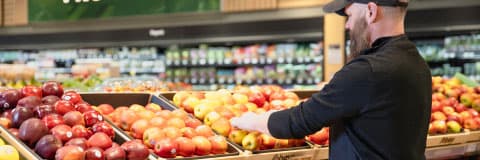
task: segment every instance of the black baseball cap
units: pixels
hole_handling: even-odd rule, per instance
[[[361,3],[366,4],[370,2],[373,2],[380,6],[390,6],[392,7],[401,6],[405,7],[409,5],[408,4],[407,2],[401,2],[398,0],[335,0],[327,4],[323,7],[324,12],[328,13],[332,13],[334,12],[340,15],[345,16],[346,16],[345,12],[345,7],[353,3]]]

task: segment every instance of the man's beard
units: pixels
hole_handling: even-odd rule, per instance
[[[355,58],[359,56],[360,56],[361,51],[365,49],[370,48],[369,41],[370,43],[370,38],[367,30],[367,23],[365,19],[364,19],[359,18],[355,23],[355,28],[351,30],[350,30],[349,34],[350,38],[350,44],[349,51],[350,49],[350,54],[347,61],[350,61]]]

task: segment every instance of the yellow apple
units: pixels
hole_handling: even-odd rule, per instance
[[[252,151],[258,149],[259,145],[258,141],[257,140],[259,133],[257,132],[251,132],[245,136],[242,140],[242,147],[247,150],[251,150]]]
[[[255,112],[258,108],[256,104],[250,102],[244,105],[247,107],[248,111]]]
[[[233,142],[237,144],[241,144],[243,139],[248,133],[247,131],[241,130],[232,130],[228,136],[229,139]]]
[[[206,116],[205,114],[204,121],[204,123],[209,126],[210,126],[216,121],[221,118],[221,116],[218,112],[214,111],[211,111],[213,112],[209,112]]]
[[[244,94],[238,93],[234,93],[236,94],[233,94],[232,98],[233,98],[236,104],[244,104],[248,103],[248,96]]]
[[[137,104],[133,104],[128,108],[131,110],[137,112],[137,113],[141,111],[146,110],[144,107],[144,106]]]
[[[194,113],[195,117],[196,117],[201,120],[203,120],[206,115],[210,112],[213,111],[214,108],[212,106],[208,106],[210,105],[206,103],[202,103],[198,104],[198,105],[194,107]]]
[[[3,160],[19,160],[20,158],[18,151],[12,146],[10,145],[2,145],[4,146],[0,146],[0,159]]]
[[[232,127],[231,126],[230,121],[225,118],[221,118],[213,122],[213,124],[211,126],[212,129],[218,133],[224,136],[228,136],[230,132]]]
[[[179,91],[181,92],[177,92],[173,97],[173,101],[176,106],[180,106],[181,103],[186,99],[192,95],[188,92],[184,91]]]
[[[178,106],[185,109],[185,111],[190,112],[188,113],[193,113],[194,109],[194,106],[198,105],[200,103],[200,99],[194,96],[189,96],[191,97],[188,97],[182,102]]]

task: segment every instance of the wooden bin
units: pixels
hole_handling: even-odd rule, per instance
[[[221,11],[224,12],[240,12],[245,11],[264,10],[269,10],[276,9],[277,7],[277,0],[221,0]]]
[[[464,132],[462,133],[448,134],[440,135],[428,136],[427,139],[427,147],[433,147],[449,145],[467,143],[468,133]]]

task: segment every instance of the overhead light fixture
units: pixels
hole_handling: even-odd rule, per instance
[[[89,2],[89,0],[83,0],[83,2]]]
[[[69,0],[63,0],[64,5],[65,4],[67,4],[71,1]]]

